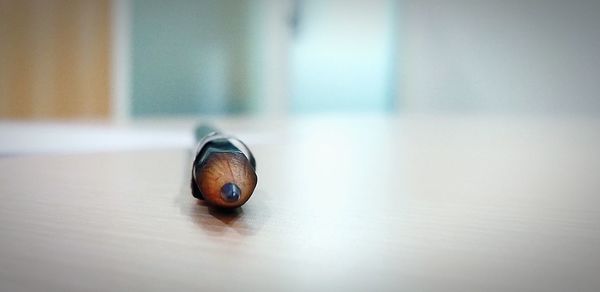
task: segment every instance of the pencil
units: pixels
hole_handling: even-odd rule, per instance
[[[225,209],[230,209],[242,206],[251,196],[257,184],[256,165],[255,159],[249,149],[241,140],[224,134],[209,126],[201,126],[196,129],[196,138],[198,142],[193,163],[191,184],[192,194],[197,199],[206,201],[209,205]]]

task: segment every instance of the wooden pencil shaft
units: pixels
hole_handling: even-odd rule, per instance
[[[213,206],[224,208],[234,208],[243,205],[250,197],[256,185],[257,179],[255,172],[256,163],[252,154],[245,144],[236,138],[224,135],[211,126],[202,126],[197,128],[195,132],[196,138],[199,142],[192,168],[192,178],[191,182],[192,194],[195,198],[206,201]]]

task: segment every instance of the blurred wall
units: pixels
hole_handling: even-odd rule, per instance
[[[0,0],[0,117],[11,118],[107,118],[109,114],[109,68],[109,17],[110,1],[98,1],[92,0],[72,1],[50,0],[46,1],[24,0]]]
[[[290,44],[290,87],[292,112],[349,111],[388,111],[393,109],[395,103],[396,87],[395,81],[396,73],[394,64],[396,59],[396,9],[395,0],[296,0],[295,26]]]
[[[132,88],[132,111],[134,116],[177,115],[212,114],[247,111],[251,106],[251,86],[255,81],[251,73],[253,61],[251,53],[251,45],[253,25],[250,21],[253,1],[223,0],[177,0],[173,1],[157,0],[134,0],[131,12],[132,22]]]
[[[446,0],[403,0],[401,7],[401,73],[399,78],[402,90],[399,97],[402,109],[413,111],[501,112],[550,113],[556,112],[577,113],[600,113],[600,1],[594,0],[510,0],[504,1]]]

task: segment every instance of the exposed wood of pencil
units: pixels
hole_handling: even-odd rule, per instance
[[[254,169],[248,160],[242,153],[236,152],[219,152],[211,153],[197,168],[195,174],[196,183],[204,199],[213,205],[224,208],[233,208],[241,206],[249,199],[253,192],[257,182],[257,178]],[[222,187],[228,183],[232,183],[238,186],[241,191],[240,198],[233,202],[225,200],[221,195]]]

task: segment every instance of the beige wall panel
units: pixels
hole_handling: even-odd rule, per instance
[[[57,118],[107,118],[109,114],[109,71],[110,67],[109,36],[109,1],[77,1],[55,0],[51,1],[15,0],[0,0],[0,118],[34,118],[38,119]]]

